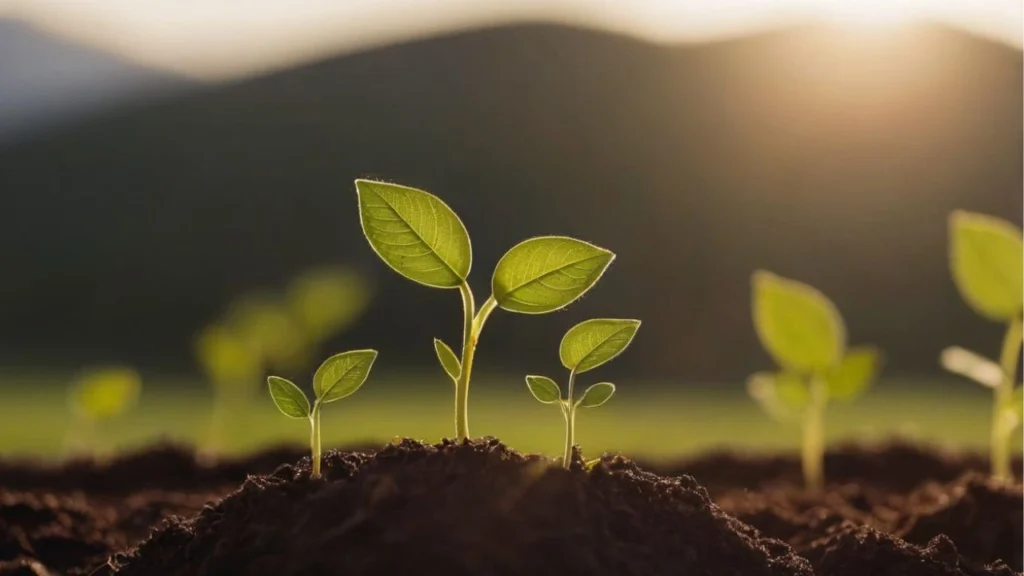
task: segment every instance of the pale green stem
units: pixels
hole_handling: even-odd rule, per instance
[[[574,431],[576,407],[574,401],[573,394],[575,375],[576,377],[575,369],[570,372],[567,388],[567,402],[564,414],[566,422],[566,433],[565,446],[563,456],[563,466],[566,470],[570,468],[574,443]]]
[[[456,382],[455,417],[456,425],[456,436],[460,441],[469,438],[468,413],[468,407],[469,387],[474,356],[480,333],[487,319],[496,307],[497,303],[493,296],[489,297],[477,312],[475,308],[473,293],[467,283],[463,282],[459,287],[463,299],[464,317],[463,346],[461,360],[461,370],[460,375]]]
[[[320,422],[321,403],[318,399],[314,404],[310,415],[311,433],[311,448],[312,452],[311,456],[312,468],[311,478],[319,478],[321,475],[321,445]]]
[[[813,492],[818,492],[822,490],[824,482],[823,466],[824,456],[824,412],[827,400],[827,392],[824,381],[819,376],[812,376],[810,383],[810,402],[805,413],[802,432],[802,445],[801,456],[803,473],[806,489]]]
[[[999,480],[1010,481],[1013,475],[1010,465],[1010,451],[1012,428],[1006,425],[1006,414],[1011,408],[1012,395],[1022,340],[1022,320],[1018,317],[1009,322],[1004,338],[1000,358],[1000,365],[1003,375],[1002,381],[995,391],[995,398],[992,418],[991,439],[991,469],[993,477]]]

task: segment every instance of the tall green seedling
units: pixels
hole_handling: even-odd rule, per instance
[[[612,397],[616,388],[611,382],[601,382],[588,387],[579,399],[574,399],[574,388],[576,376],[605,364],[619,355],[629,346],[640,326],[640,321],[631,319],[591,319],[583,322],[570,329],[563,338],[560,345],[559,354],[563,366],[568,369],[567,393],[564,399],[557,383],[547,376],[530,375],[526,376],[527,387],[537,400],[545,404],[558,404],[566,424],[565,444],[562,462],[565,468],[570,468],[573,448],[575,444],[575,422],[577,409],[596,407],[604,404]]]
[[[994,390],[990,448],[991,469],[993,477],[1003,480],[1012,480],[1010,448],[1013,431],[1021,424],[1023,407],[1022,386],[1014,386],[1022,344],[1022,312],[1024,300],[1022,232],[1020,228],[1006,221],[986,215],[956,210],[949,218],[949,257],[953,280],[965,302],[980,316],[1003,325],[1005,330],[998,364],[976,353],[957,347],[948,348],[942,353],[941,362],[946,369],[964,375]]]
[[[819,291],[805,284],[759,270],[752,275],[752,311],[755,330],[762,345],[779,367],[777,371],[756,373],[748,379],[748,389],[751,395],[772,416],[782,421],[799,423],[801,427],[801,461],[805,484],[809,490],[821,490],[824,482],[823,466],[825,442],[824,415],[829,399],[851,400],[862,394],[874,380],[881,367],[881,353],[871,346],[847,348],[845,324],[835,305]]]
[[[292,381],[276,376],[268,376],[268,384],[271,397],[279,410],[288,417],[308,420],[311,428],[311,446],[312,478],[318,478],[321,474],[321,453],[320,414],[323,405],[349,396],[358,390],[366,380],[378,353],[374,350],[366,349],[346,352],[332,356],[322,363],[314,375],[313,382],[315,400],[312,406],[304,393]]]
[[[455,385],[455,413],[456,435],[461,440],[469,437],[468,414],[468,397],[474,356],[481,332],[491,313],[497,308],[525,314],[543,314],[563,308],[588,291],[599,279],[615,257],[610,251],[573,238],[549,236],[528,239],[510,249],[498,262],[491,279],[491,294],[478,309],[473,294],[467,281],[472,263],[472,252],[468,231],[454,211],[434,195],[418,189],[377,181],[357,180],[356,185],[362,229],[372,248],[388,266],[406,278],[433,288],[458,290],[462,298],[464,316],[461,352],[459,356],[444,342],[435,339],[434,345],[441,365]]]

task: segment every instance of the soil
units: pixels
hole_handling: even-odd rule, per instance
[[[796,459],[713,454],[669,465],[645,466],[615,455],[566,471],[537,456],[519,454],[491,438],[465,443],[424,444],[407,440],[375,450],[326,453],[323,480],[310,480],[308,460],[300,449],[285,447],[214,465],[202,465],[188,449],[162,445],[103,463],[80,461],[50,466],[0,460],[0,575],[119,575],[416,574],[646,575],[675,574],[867,576],[872,575],[1008,576],[1022,571],[1024,508],[1021,484],[1001,485],[985,477],[985,459],[906,444],[871,448],[839,447],[826,458],[827,490],[817,495],[802,490]]]

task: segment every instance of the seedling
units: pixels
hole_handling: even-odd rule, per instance
[[[540,402],[546,404],[558,404],[566,423],[565,446],[562,462],[566,470],[570,467],[574,443],[576,410],[580,407],[589,408],[600,406],[607,402],[615,392],[614,383],[602,382],[590,386],[579,399],[574,401],[574,385],[576,376],[605,364],[619,355],[630,345],[641,323],[638,319],[591,319],[583,322],[570,329],[562,339],[559,351],[560,361],[569,371],[566,398],[562,398],[561,390],[555,381],[545,376],[526,375],[526,383],[533,396]]]
[[[372,295],[371,289],[366,279],[355,271],[339,266],[315,268],[304,272],[289,283],[285,297],[288,309],[308,338],[318,345],[331,336],[347,329],[362,313],[366,308]]]
[[[615,257],[612,252],[573,238],[554,236],[530,238],[513,247],[499,261],[492,276],[491,294],[478,310],[467,280],[473,259],[468,232],[459,217],[439,198],[422,190],[377,181],[357,180],[356,185],[362,229],[372,248],[388,266],[406,278],[433,288],[458,289],[462,297],[464,316],[461,356],[457,356],[447,344],[435,338],[434,346],[442,367],[455,384],[455,412],[456,434],[459,439],[469,438],[468,395],[475,352],[483,326],[495,308],[526,314],[543,314],[563,308],[587,292],[599,279]]]
[[[272,369],[284,371],[295,371],[306,368],[310,363],[313,352],[309,336],[278,295],[270,292],[258,292],[245,295],[232,302],[226,315],[225,325],[236,335],[259,357],[262,364]]]
[[[221,450],[223,440],[225,421],[232,411],[244,411],[244,406],[251,398],[254,387],[262,376],[262,365],[258,355],[244,340],[222,325],[211,325],[202,331],[195,340],[195,353],[208,381],[214,387],[214,402],[203,452],[208,455],[215,455]]]
[[[328,358],[316,371],[313,380],[315,400],[312,406],[304,393],[292,381],[276,376],[268,376],[268,384],[271,396],[278,409],[285,415],[292,418],[305,418],[309,420],[311,428],[311,444],[312,478],[318,478],[321,473],[321,451],[320,414],[322,405],[347,397],[357,391],[364,383],[377,356],[377,351],[368,349],[345,352]]]
[[[1024,286],[1022,282],[1024,253],[1021,229],[1006,221],[986,215],[955,210],[949,218],[949,253],[952,276],[963,299],[975,312],[987,319],[1005,325],[1005,332],[998,364],[976,353],[957,347],[947,348],[939,359],[946,370],[966,376],[993,390],[994,394],[990,447],[991,470],[994,477],[1001,480],[1012,480],[1010,447],[1013,431],[1021,424],[1024,399],[1021,386],[1014,387],[1022,343],[1022,310],[1024,306]]]
[[[761,344],[781,369],[775,372],[760,372],[748,378],[748,392],[773,417],[784,422],[799,422],[802,429],[801,461],[805,484],[809,490],[818,491],[823,487],[824,433],[824,413],[829,399],[848,401],[861,395],[870,385],[880,370],[882,359],[881,351],[869,346],[847,348],[845,324],[835,305],[819,291],[803,283],[783,278],[766,271],[756,271],[752,277],[752,309],[754,326]]]
[[[124,414],[136,404],[141,388],[141,378],[136,371],[127,367],[112,366],[92,369],[81,374],[73,383],[69,395],[69,399],[74,419],[68,433],[69,442],[85,447],[94,453],[100,452],[96,432],[97,423]]]

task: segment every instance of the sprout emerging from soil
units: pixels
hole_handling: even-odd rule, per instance
[[[616,391],[613,383],[603,382],[590,386],[579,399],[574,401],[574,384],[576,376],[605,364],[619,355],[629,346],[641,324],[640,320],[626,319],[593,319],[582,322],[568,331],[561,341],[559,353],[562,364],[569,370],[566,398],[562,398],[561,390],[555,381],[545,376],[526,375],[526,383],[533,396],[543,404],[557,403],[566,422],[565,448],[562,461],[565,468],[570,467],[574,443],[576,410],[580,407],[588,408],[600,406],[608,401]]]
[[[819,291],[803,283],[783,278],[766,271],[756,271],[752,277],[752,308],[754,325],[761,344],[781,369],[775,372],[760,372],[751,376],[747,383],[750,394],[772,417],[784,422],[799,422],[802,428],[801,462],[806,488],[816,492],[823,487],[824,433],[824,412],[829,399],[850,400],[862,394],[872,383],[880,369],[882,358],[880,351],[868,346],[847,348],[845,324],[835,305]]]
[[[991,470],[994,477],[1001,480],[1012,480],[1010,447],[1013,431],[1021,424],[1024,399],[1021,386],[1014,386],[1022,343],[1022,311],[1024,304],[1022,230],[1007,221],[980,214],[956,210],[949,218],[949,253],[952,276],[961,296],[972,309],[984,318],[1005,325],[1005,332],[998,364],[973,352],[957,347],[946,348],[939,360],[946,370],[969,377],[994,391],[994,399],[991,432]]]
[[[472,262],[472,252],[469,236],[460,218],[439,198],[422,190],[377,181],[357,180],[356,185],[362,229],[372,248],[388,266],[406,278],[433,288],[458,289],[462,297],[464,316],[461,356],[457,356],[447,344],[437,339],[434,344],[441,365],[455,385],[455,413],[456,435],[459,439],[468,439],[468,395],[475,352],[483,326],[495,308],[527,314],[543,314],[564,308],[588,291],[599,279],[615,257],[612,252],[573,238],[554,236],[530,238],[511,248],[499,261],[492,276],[491,294],[478,309],[467,280]]]
[[[278,409],[285,415],[292,418],[305,418],[309,420],[311,428],[311,446],[312,478],[318,478],[321,473],[321,451],[320,414],[322,405],[347,397],[357,391],[366,380],[378,353],[373,349],[344,352],[330,357],[317,369],[313,381],[315,400],[311,408],[308,398],[296,385],[287,379],[275,376],[268,376],[268,384],[271,396]]]
[[[214,404],[211,414],[203,452],[211,457],[221,450],[226,418],[230,410],[240,410],[251,398],[262,373],[261,361],[257,354],[240,338],[224,326],[217,324],[205,328],[195,340],[195,353],[206,377],[214,389]]]
[[[73,383],[69,397],[73,418],[68,434],[68,443],[84,447],[94,453],[100,452],[96,432],[96,424],[101,421],[110,419],[128,412],[137,402],[142,384],[140,375],[132,368],[120,366],[105,367],[90,369],[82,373]]]

